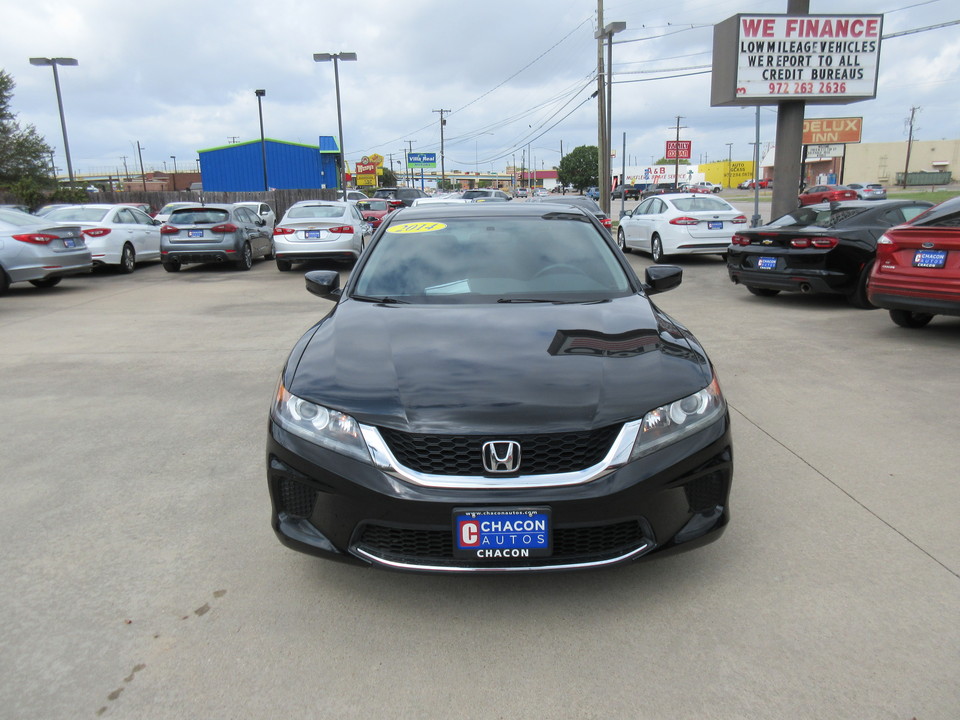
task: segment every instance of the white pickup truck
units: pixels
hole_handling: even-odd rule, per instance
[[[722,185],[713,183],[706,181],[700,181],[702,182],[688,183],[682,183],[680,187],[683,190],[698,189],[705,189],[717,194],[723,189]]]

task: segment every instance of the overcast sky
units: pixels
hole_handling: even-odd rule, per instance
[[[597,143],[595,85],[597,0],[488,0],[464,3],[453,0],[312,0],[168,0],[155,4],[118,0],[5,2],[0,65],[16,81],[12,109],[22,124],[32,123],[56,151],[57,167],[66,168],[52,73],[48,67],[31,67],[29,57],[74,57],[80,66],[59,68],[74,171],[114,173],[126,163],[134,171],[139,140],[147,168],[195,167],[198,150],[260,138],[255,88],[264,88],[263,112],[266,137],[316,145],[318,136],[338,134],[333,64],[313,62],[313,52],[357,52],[358,61],[339,64],[347,162],[375,152],[400,161],[411,140],[413,151],[439,152],[439,109],[449,110],[445,132],[447,170],[503,170],[529,146],[537,168],[557,165],[560,151]],[[710,108],[710,73],[713,25],[737,13],[785,13],[787,1],[681,0],[607,0],[603,20],[627,22],[614,47],[613,145],[619,152],[625,131],[629,164],[645,164],[662,156],[677,115],[683,116],[681,138],[692,141],[693,161],[727,159],[729,142],[734,160],[751,158],[755,116],[754,109]],[[905,120],[917,106],[916,139],[960,139],[960,24],[883,41],[877,99],[848,105],[807,105],[806,117],[864,116],[864,142],[906,141]],[[884,36],[960,19],[957,0],[810,0],[810,13],[884,13]],[[775,109],[761,111],[761,144],[774,141]]]

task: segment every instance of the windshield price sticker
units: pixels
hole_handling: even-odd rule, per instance
[[[549,508],[484,508],[480,509],[456,509],[453,514],[454,538],[454,553],[456,557],[485,560],[520,559],[552,555],[552,534]]]
[[[386,231],[387,233],[400,234],[411,234],[433,232],[447,228],[446,224],[437,222],[416,222],[414,223],[403,223],[398,225],[390,226]]]

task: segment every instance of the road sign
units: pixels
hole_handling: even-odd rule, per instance
[[[692,141],[666,141],[666,147],[665,158],[670,159],[691,159]]]

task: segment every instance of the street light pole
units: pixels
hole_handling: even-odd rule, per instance
[[[732,145],[735,143],[725,143],[728,147],[728,162],[727,171],[728,179],[727,186],[730,187],[732,182],[731,164],[732,162]],[[756,176],[756,168],[754,174]]]
[[[262,99],[265,95],[265,89],[256,89],[255,94],[257,98],[260,130],[261,142],[261,148],[264,192],[268,191],[268,185],[267,166],[262,109]]]
[[[176,193],[177,189],[177,172],[176,157],[173,155],[170,156],[173,161],[173,189]]]
[[[322,62],[333,61],[334,66],[338,124],[338,143],[340,166],[339,178],[340,188],[343,192],[344,201],[346,198],[346,185],[345,176],[346,172],[343,142],[342,118],[338,66],[338,61],[357,61],[357,54],[353,52],[341,52],[339,53],[316,53],[312,56],[315,62]]]
[[[74,187],[74,177],[68,139],[58,74],[57,65],[72,66],[78,66],[78,61],[74,58],[68,58],[60,57],[56,58],[37,57],[29,59],[30,64],[37,66],[43,66],[48,65],[52,67],[55,84],[59,113],[61,124],[70,186]]]

